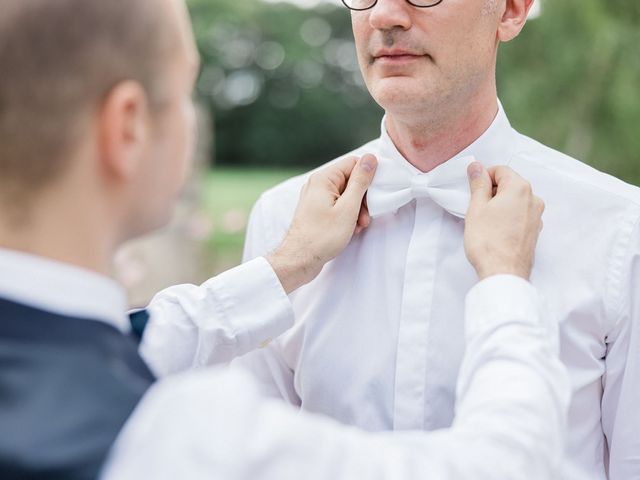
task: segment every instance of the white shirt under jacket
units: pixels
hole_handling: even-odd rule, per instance
[[[463,247],[464,220],[450,214],[426,196],[373,220],[369,228],[357,237],[338,258],[326,266],[318,278],[292,295],[297,325],[266,348],[241,358],[237,363],[251,370],[261,384],[262,391],[302,408],[371,431],[408,430],[434,430],[449,427],[454,419],[456,386],[464,350],[464,297],[475,282],[475,273],[465,258]],[[515,132],[501,107],[492,125],[480,138],[453,159],[473,156],[485,165],[508,165],[531,182],[535,193],[545,201],[544,228],[539,241],[532,280],[560,323],[561,360],[569,369],[573,397],[569,412],[564,480],[640,480],[640,472],[640,258],[640,190]],[[246,242],[245,261],[267,253],[279,244],[289,226],[305,175],[292,179],[264,193],[253,209]],[[403,158],[386,132],[384,119],[380,137],[351,153],[358,156],[373,152],[385,167],[403,169],[416,177],[420,173]],[[465,176],[463,161],[458,174]],[[450,168],[448,162],[438,168]]]
[[[451,430],[430,433],[412,432],[371,434],[316,415],[298,413],[294,408],[276,400],[264,398],[248,375],[215,366],[160,379],[141,400],[115,443],[101,477],[107,479],[216,479],[235,480],[418,479],[451,480],[554,479],[560,461],[569,388],[565,369],[558,360],[557,323],[541,313],[535,289],[521,278],[497,275],[480,283],[467,295],[466,339],[467,351],[460,376],[456,422]],[[141,351],[158,374],[229,360],[293,323],[290,304],[272,269],[262,257],[212,279],[201,286],[179,286],[161,292],[152,303],[152,315]],[[31,255],[0,249],[0,297],[60,314],[104,322],[126,334],[130,332],[124,292],[115,282],[92,272]],[[167,349],[167,343],[181,344],[195,337],[197,346],[189,352]],[[180,320],[187,313],[198,322],[186,324]]]

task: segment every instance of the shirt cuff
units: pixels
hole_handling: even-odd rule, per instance
[[[518,276],[504,274],[492,276],[481,281],[468,292],[466,299],[465,310],[467,342],[481,333],[511,323],[527,324],[542,329],[548,319],[541,317],[541,305],[537,290],[531,283]]]
[[[270,264],[265,258],[259,257],[219,275],[204,283],[205,288],[214,290],[227,319],[236,327],[238,347],[245,352],[261,347],[265,347],[274,339],[293,326],[295,317],[292,305],[282,285]]]

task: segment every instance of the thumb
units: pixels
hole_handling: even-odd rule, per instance
[[[351,210],[354,215],[358,214],[365,194],[373,180],[377,166],[377,160],[375,156],[371,154],[366,154],[357,162],[351,173],[345,190],[337,202],[340,208],[345,208]]]
[[[493,197],[493,182],[487,170],[483,166],[483,165],[476,161],[470,164],[467,170],[471,195],[470,204],[470,209],[477,205],[485,204]]]

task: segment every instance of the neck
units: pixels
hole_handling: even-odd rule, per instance
[[[81,196],[72,195],[60,196],[49,196],[45,194],[16,217],[15,213],[0,209],[0,247],[40,256],[86,269],[108,276],[112,270],[112,259],[117,243],[109,233],[107,217],[100,212],[89,211],[86,203],[77,201]]]
[[[493,95],[480,96],[472,101],[458,107],[449,104],[444,108],[432,108],[425,114],[424,110],[413,114],[387,112],[386,128],[397,149],[410,163],[422,172],[428,172],[455,156],[475,141],[489,128],[495,117],[498,110],[497,98],[494,91]]]

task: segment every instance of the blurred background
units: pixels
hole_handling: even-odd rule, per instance
[[[160,289],[176,283],[198,283],[240,262],[245,229],[250,211],[261,192],[289,177],[308,170],[349,151],[379,135],[382,110],[370,99],[358,70],[348,11],[339,0],[187,0],[203,62],[196,97],[199,108],[199,144],[196,167],[171,225],[162,232],[123,248],[117,260],[117,275],[129,289],[131,305],[143,305]],[[635,185],[640,185],[640,3],[636,0],[537,0],[529,22],[519,38],[501,47],[498,65],[498,93],[514,127],[523,133]]]

